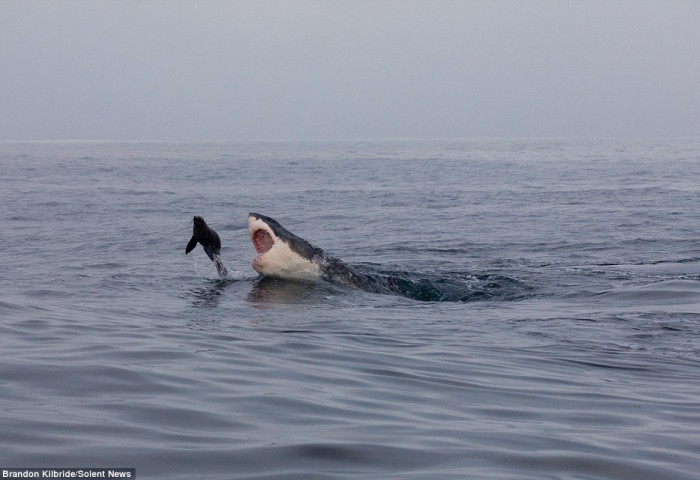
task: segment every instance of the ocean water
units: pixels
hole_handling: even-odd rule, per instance
[[[299,143],[173,144],[161,143],[1,143],[0,156],[0,467],[135,467],[138,479],[700,479],[700,142],[696,140],[467,140]],[[273,216],[288,229],[376,278],[395,278],[402,287],[394,293],[373,293],[324,283],[312,284],[261,279],[249,266],[255,255],[246,227],[249,210]],[[203,216],[222,238],[222,256],[231,273],[222,281],[200,247],[185,256],[194,214]]]

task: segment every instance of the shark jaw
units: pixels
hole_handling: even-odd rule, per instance
[[[248,224],[251,240],[258,254],[252,263],[253,269],[265,276],[296,280],[315,281],[319,280],[321,272],[318,263],[314,262],[314,257],[307,250],[297,248],[300,241],[304,242],[309,248],[313,248],[306,242],[285,229],[273,219],[251,212],[248,217]]]

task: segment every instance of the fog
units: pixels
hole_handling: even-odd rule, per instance
[[[700,135],[700,1],[660,1],[368,1],[28,1],[0,1],[0,140],[104,139],[113,140],[212,141],[491,137],[632,137]]]

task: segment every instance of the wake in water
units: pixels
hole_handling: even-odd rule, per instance
[[[470,302],[491,299],[509,301],[521,300],[532,295],[532,288],[518,280],[504,275],[496,274],[473,274],[461,272],[445,272],[425,273],[411,272],[400,270],[383,270],[378,266],[369,264],[355,266],[356,271],[363,276],[363,283],[367,286],[366,290],[383,294],[394,294],[420,301],[431,302]]]

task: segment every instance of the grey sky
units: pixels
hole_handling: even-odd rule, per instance
[[[0,140],[93,139],[198,141],[272,139],[346,139],[408,137],[429,138],[497,136],[700,136],[700,1],[680,0],[424,1],[95,1],[0,1]]]

